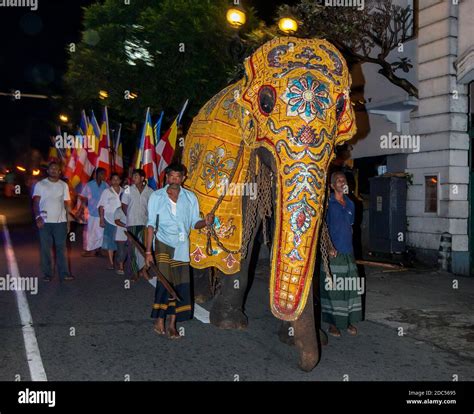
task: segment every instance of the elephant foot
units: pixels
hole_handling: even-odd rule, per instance
[[[319,330],[320,340],[322,345],[325,346],[329,345],[328,344],[328,336],[326,332],[324,330],[320,329]]]
[[[248,319],[244,313],[240,310],[236,309],[228,309],[224,310],[211,310],[210,315],[210,323],[215,326],[221,329],[225,329],[242,330],[246,329],[248,325]]]
[[[280,328],[278,332],[278,336],[281,342],[289,346],[294,346],[295,344],[294,333],[289,322],[282,322],[280,326]]]
[[[317,352],[315,351],[308,352],[306,351],[300,351],[300,355],[298,365],[300,369],[306,372],[310,372],[311,371],[315,368],[319,361],[319,356]]]

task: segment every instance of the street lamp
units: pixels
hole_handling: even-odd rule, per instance
[[[108,92],[104,90],[100,90],[99,93],[99,97],[100,99],[104,99],[108,98]]]
[[[60,114],[59,116],[59,120],[64,123],[67,123],[69,119],[68,120],[68,116],[64,114]]]
[[[228,10],[226,16],[227,20],[232,27],[237,28],[238,28],[245,24],[246,20],[246,15],[245,13],[242,9],[235,7]]]
[[[288,17],[283,17],[285,18],[281,18],[278,22],[278,26],[281,31],[287,34],[291,34],[295,33],[298,29],[298,24],[296,20],[292,18]]]

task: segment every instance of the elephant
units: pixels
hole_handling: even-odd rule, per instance
[[[245,71],[243,78],[220,91],[205,104],[194,119],[185,138],[182,159],[187,169],[185,188],[192,190],[198,197],[201,213],[214,212],[214,225],[190,233],[190,264],[195,273],[195,297],[209,293],[207,271],[214,267],[220,279],[220,288],[213,300],[209,321],[215,326],[226,329],[245,329],[248,322],[243,310],[251,252],[260,226],[266,224],[269,216],[273,215],[272,243],[270,259],[270,307],[274,316],[283,321],[283,326],[293,328],[294,341],[299,353],[299,367],[310,372],[320,360],[320,346],[315,322],[313,299],[313,274],[316,267],[316,256],[325,207],[328,168],[335,155],[335,147],[350,139],[356,132],[354,112],[349,98],[351,79],[345,59],[332,44],[322,39],[305,39],[290,36],[275,38],[259,47],[244,63]]]

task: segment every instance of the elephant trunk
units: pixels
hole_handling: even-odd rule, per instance
[[[310,292],[319,238],[319,231],[323,216],[325,175],[318,176],[319,170],[315,164],[305,164],[298,162],[292,165],[284,167],[277,184],[277,190],[275,218],[276,222],[274,240],[272,252],[270,297],[271,308],[274,315],[282,320],[295,321],[300,317],[305,307]]]

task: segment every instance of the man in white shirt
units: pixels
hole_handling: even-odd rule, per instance
[[[117,249],[117,245],[115,239],[116,232],[117,230],[114,217],[116,209],[121,207],[121,197],[123,190],[120,185],[121,183],[121,177],[116,173],[112,173],[110,180],[111,186],[102,192],[101,196],[97,205],[100,217],[100,227],[104,229],[103,236],[102,249],[106,250],[109,258],[109,265],[108,270],[115,270],[114,257],[114,253]]]
[[[134,169],[132,175],[132,180],[133,184],[125,189],[122,198],[122,208],[127,218],[126,220],[127,230],[133,234],[139,241],[145,245],[144,238],[148,212],[148,202],[150,197],[154,190],[146,184],[145,178],[146,176],[144,170],[140,169]],[[131,280],[134,281],[138,280],[140,276],[146,277],[145,268],[145,258],[133,246],[129,246],[130,250],[130,265],[133,276]]]
[[[32,197],[36,224],[39,230],[41,252],[41,268],[44,275],[44,281],[50,282],[53,275],[52,260],[52,249],[54,244],[56,251],[56,258],[58,270],[58,274],[61,280],[69,281],[75,278],[70,274],[67,263],[66,254],[66,240],[70,227],[69,217],[70,201],[69,189],[66,183],[59,178],[61,173],[60,167],[55,161],[49,164],[47,171],[48,177],[38,182],[34,188]]]

